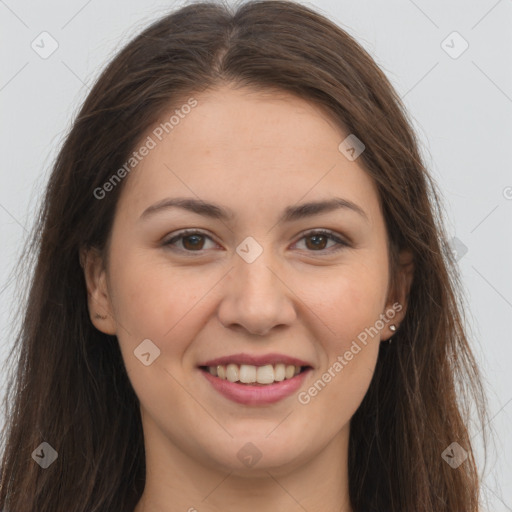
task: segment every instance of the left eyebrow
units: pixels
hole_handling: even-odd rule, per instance
[[[331,212],[340,209],[347,209],[356,212],[368,222],[370,221],[365,211],[355,203],[346,199],[336,197],[328,200],[305,203],[287,207],[279,219],[278,223],[290,222],[311,216]]]
[[[180,197],[176,198],[167,198],[155,204],[148,207],[142,214],[140,218],[145,219],[158,212],[167,210],[173,208],[180,208],[207,217],[220,220],[229,221],[234,219],[235,213],[231,210],[216,204],[193,198],[187,198]],[[335,197],[328,200],[310,202],[286,207],[279,218],[278,223],[288,223],[312,216],[330,212],[343,208],[356,212],[368,222],[370,221],[365,211],[355,203],[346,199]]]

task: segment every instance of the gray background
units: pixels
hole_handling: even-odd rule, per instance
[[[458,238],[455,243],[469,306],[467,321],[475,351],[483,371],[489,396],[491,426],[497,435],[484,474],[484,490],[492,512],[512,511],[512,445],[511,426],[512,404],[512,347],[509,322],[512,317],[512,243],[511,239],[512,203],[511,139],[512,127],[512,0],[452,1],[401,0],[379,1],[316,0],[310,3],[349,32],[371,53],[403,98],[421,140],[424,158],[444,194],[450,236]],[[106,61],[147,24],[183,2],[128,0],[84,0],[35,2],[23,0],[0,0],[0,90],[1,118],[0,267],[0,362],[4,364],[12,339],[12,312],[20,290],[10,276],[24,239],[34,219],[35,209],[54,159],[71,120]],[[46,60],[30,47],[33,41],[43,49],[40,34],[46,30],[60,45]],[[44,49],[50,49],[50,40],[45,38]],[[463,39],[451,35],[455,30]],[[469,46],[460,56],[466,41]]]

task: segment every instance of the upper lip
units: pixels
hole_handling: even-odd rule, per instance
[[[232,364],[244,364],[248,365],[261,366],[269,364],[274,365],[280,363],[288,365],[303,366],[313,366],[307,362],[294,357],[291,357],[283,354],[273,353],[262,355],[254,355],[243,353],[220,357],[203,362],[198,366],[212,366]]]

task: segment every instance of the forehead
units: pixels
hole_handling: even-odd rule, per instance
[[[162,115],[159,121],[147,131],[142,140],[153,139],[152,148],[131,174],[121,197],[123,205],[129,200],[130,211],[139,214],[150,204],[169,196],[189,196],[230,206],[235,211],[248,211],[253,214],[260,208],[272,209],[304,200],[311,201],[340,195],[360,204],[371,218],[379,214],[377,190],[372,180],[357,161],[349,161],[337,148],[348,134],[339,126],[318,106],[286,92],[265,91],[227,86],[192,96],[197,103],[193,108],[181,108],[186,102],[176,103]]]

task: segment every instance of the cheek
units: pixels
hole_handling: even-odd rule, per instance
[[[381,271],[380,267],[360,264],[355,264],[338,272],[336,279],[331,281],[318,296],[316,314],[329,329],[319,328],[316,333],[323,352],[321,373],[319,377],[322,381],[316,387],[323,390],[323,384],[327,389],[321,392],[325,400],[342,404],[350,411],[354,412],[366,392],[373,375],[380,345],[380,318],[384,308],[387,284],[387,274]]]
[[[176,329],[184,318],[190,314],[194,315],[193,311],[200,299],[213,284],[208,285],[211,278],[199,279],[197,275],[161,262],[152,260],[146,256],[134,254],[126,256],[120,264],[112,266],[112,281],[115,285],[114,292],[114,301],[116,308],[116,315],[121,323],[126,323],[127,331],[145,337],[164,340],[172,331]]]
[[[373,376],[376,359],[378,352],[367,346],[349,362],[345,366],[340,361],[338,365],[332,364],[323,372],[318,374],[298,396],[298,400],[307,418],[317,418],[328,437],[333,435],[348,423],[359,407],[365,396]]]
[[[382,311],[386,288],[386,283],[378,273],[362,272],[356,271],[352,273],[346,272],[327,288],[316,312],[320,318],[325,319],[329,329],[326,337],[326,329],[320,328],[316,333],[324,354],[321,366],[306,388],[298,397],[299,403],[303,405],[308,415],[323,419],[321,423],[333,435],[338,429],[347,424],[361,403],[367,391],[373,376],[380,346],[380,331],[375,327]]]
[[[316,292],[316,299],[312,301],[317,304],[319,317],[323,319],[333,335],[333,342],[336,348],[342,349],[348,341],[355,338],[367,328],[374,326],[384,308],[387,283],[387,275],[376,268],[359,264],[342,270],[335,274],[335,278]]]
[[[130,254],[126,251],[122,258],[112,259],[111,274],[113,303],[118,327],[118,338],[125,365],[134,389],[145,407],[154,408],[156,412],[161,405],[161,397],[167,397],[174,404],[180,403],[181,410],[186,411],[190,406],[190,398],[180,385],[184,380],[182,364],[193,339],[201,328],[200,317],[204,312],[200,298],[214,285],[212,276],[205,280],[192,276],[191,272],[152,260],[147,256],[134,251]],[[150,358],[153,362],[146,366],[136,356],[143,340],[151,340],[159,352],[150,344],[145,345],[151,353]]]

